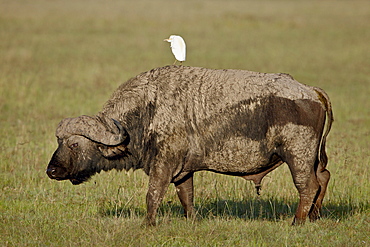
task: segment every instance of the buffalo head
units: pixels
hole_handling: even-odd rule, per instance
[[[79,184],[87,180],[98,171],[112,169],[105,166],[111,160],[120,158],[125,156],[127,151],[127,145],[129,142],[129,136],[122,126],[118,121],[102,116],[91,117],[87,116],[81,116],[76,118],[67,118],[61,121],[56,131],[56,135],[58,139],[58,148],[54,153],[48,165],[46,172],[51,179],[61,180],[65,180],[69,179],[73,184]]]

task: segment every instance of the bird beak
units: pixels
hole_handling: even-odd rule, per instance
[[[167,39],[162,40],[164,41],[171,42],[169,41],[171,40]]]

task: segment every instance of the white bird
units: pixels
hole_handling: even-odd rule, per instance
[[[164,40],[165,41],[170,42],[171,44],[172,53],[173,53],[176,59],[174,63],[175,65],[177,59],[180,63],[181,65],[184,60],[185,62],[186,56],[186,46],[184,40],[181,36],[175,35],[171,35],[169,38]]]

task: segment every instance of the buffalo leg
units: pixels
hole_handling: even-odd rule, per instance
[[[310,221],[314,221],[318,219],[320,216],[320,210],[322,206],[322,202],[324,198],[329,180],[330,178],[330,172],[324,168],[322,164],[320,163],[319,162],[318,168],[316,172],[316,176],[319,184],[320,186],[320,190],[316,200],[314,203],[313,208],[309,214]]]
[[[163,168],[164,167],[157,168],[159,167],[152,167],[149,174],[149,188],[146,197],[147,210],[147,214],[145,224],[153,227],[156,223],[156,217],[157,211],[161,203],[170,183],[171,179],[170,171]]]
[[[189,174],[179,181],[175,183],[177,194],[184,209],[184,215],[186,218],[190,218],[194,216],[193,195],[193,173]]]
[[[310,162],[302,159],[295,162],[287,162],[293,177],[294,183],[299,193],[300,199],[293,223],[293,225],[299,225],[304,223],[313,206],[315,200],[319,191],[320,187],[316,177],[314,165],[310,166],[309,164],[314,164],[314,161]]]
[[[310,176],[310,177],[306,183],[295,183],[296,186],[298,190],[300,197],[299,205],[294,218],[293,225],[299,225],[304,223],[313,206],[315,206],[313,204],[319,190],[319,185],[315,177],[314,173],[313,172]]]

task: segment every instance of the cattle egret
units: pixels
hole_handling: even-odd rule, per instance
[[[186,46],[184,40],[181,36],[175,35],[171,35],[169,38],[164,40],[172,44],[171,45],[172,52],[174,55],[176,59],[174,63],[175,65],[177,59],[179,61],[181,65],[184,60],[185,62],[186,54]]]

